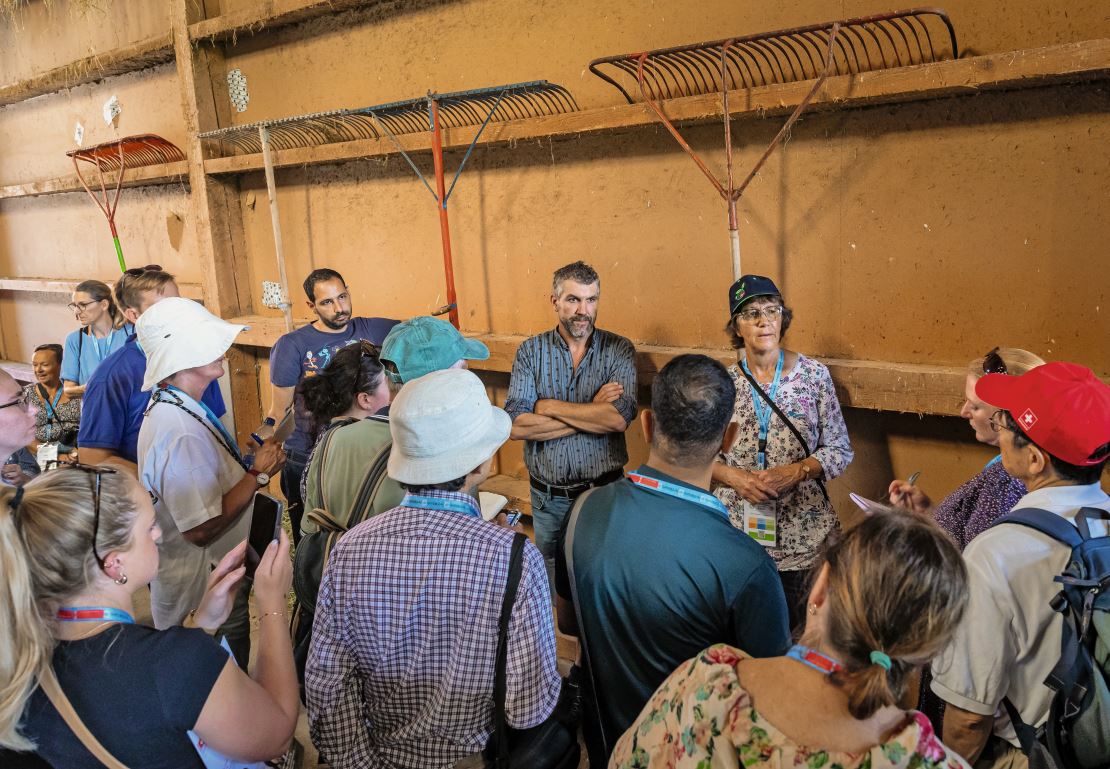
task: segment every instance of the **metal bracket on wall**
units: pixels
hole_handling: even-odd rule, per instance
[[[938,61],[959,56],[955,31],[946,13],[940,9],[924,8],[869,16],[662,49],[598,58],[589,64],[590,71],[616,88],[631,105],[636,92],[726,201],[733,274],[736,280],[741,274],[737,203],[759,170],[783,140],[829,76],[851,74]],[[736,89],[814,80],[813,86],[739,185],[735,184],[729,94]],[[723,183],[684,138],[662,109],[662,100],[721,92],[725,136],[726,178]],[[948,48],[943,41],[946,32]]]

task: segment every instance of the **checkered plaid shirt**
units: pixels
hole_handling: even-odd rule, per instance
[[[306,675],[306,695],[312,741],[336,769],[349,767],[435,769],[481,750],[491,734],[497,629],[513,535],[511,531],[456,512],[398,507],[377,516],[352,529],[334,548],[322,578]],[[523,572],[509,627],[506,707],[508,724],[514,728],[527,728],[544,721],[554,709],[560,690],[549,590],[543,557],[530,543],[524,549]],[[425,496],[464,501],[477,511],[476,501],[466,494],[434,492]]]

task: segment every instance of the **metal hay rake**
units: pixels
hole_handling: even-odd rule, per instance
[[[185,160],[185,155],[178,147],[162,137],[151,134],[131,136],[66,153],[72,160],[79,180],[86,191],[107,218],[121,272],[127,271],[115,222],[115,216],[126,170],[136,168]],[[79,160],[96,166],[102,200],[93,191],[84,177]],[[104,180],[104,171],[118,171],[114,194],[110,196]]]
[[[282,289],[288,294],[277,207],[272,151],[365,139],[388,139],[405,159],[436,201],[439,212],[444,261],[447,304],[432,314],[448,314],[452,325],[459,326],[447,205],[461,174],[485,128],[491,123],[576,111],[578,107],[572,95],[562,86],[545,81],[532,81],[443,94],[429,92],[426,96],[364,108],[324,112],[260,122],[202,133],[199,138],[219,141],[239,152],[263,154]],[[449,186],[445,178],[442,132],[444,128],[462,128],[479,126]],[[398,140],[399,135],[418,133],[431,131],[435,189]],[[291,314],[287,305],[285,309],[287,327],[292,328]]]
[[[933,62],[959,56],[954,27],[945,11],[935,8],[919,8],[680,46],[600,58],[589,63],[590,71],[617,89],[630,104],[643,100],[726,201],[734,280],[741,276],[737,204],[745,190],[829,77]],[[729,91],[811,80],[815,82],[741,183],[734,181]],[[663,100],[707,94],[721,92],[725,141],[726,179],[722,182],[682,136],[659,104]]]

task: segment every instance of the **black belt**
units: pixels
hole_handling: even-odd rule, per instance
[[[602,486],[617,480],[624,476],[623,470],[619,468],[600,475],[596,479],[572,485],[555,485],[547,484],[530,475],[529,479],[531,487],[536,490],[554,497],[573,499],[594,487]]]

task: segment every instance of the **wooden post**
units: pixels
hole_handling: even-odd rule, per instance
[[[209,311],[226,318],[250,314],[252,309],[248,264],[237,180],[229,178],[222,180],[209,177],[204,172],[204,149],[197,133],[230,124],[230,105],[227,99],[218,98],[217,94],[226,94],[223,55],[218,48],[201,45],[195,48],[190,43],[188,26],[204,17],[203,4],[192,0],[172,0],[171,20],[177,73],[186,133],[191,206],[202,273],[204,301]],[[261,420],[261,396],[258,359],[251,348],[233,346],[228,355],[236,433],[240,444],[246,444],[250,432]]]
[[[265,167],[265,176],[275,247],[275,251],[279,272],[279,277],[282,293],[282,309],[287,333],[294,330],[291,308],[286,266],[280,224],[280,220],[270,141],[269,130],[265,125],[258,128]]]

